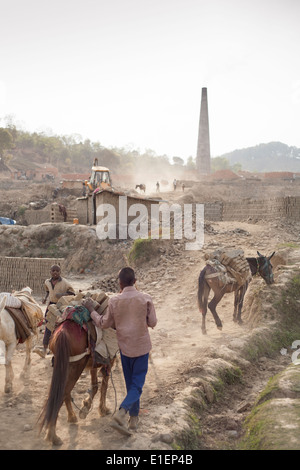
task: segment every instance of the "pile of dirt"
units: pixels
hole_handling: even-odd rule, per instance
[[[227,169],[223,169],[225,170],[220,170],[216,171],[207,177],[207,179],[210,181],[223,180],[237,180],[241,179],[241,177],[231,170]]]
[[[288,178],[292,179],[294,175],[294,173],[292,172],[266,172],[268,173],[264,173],[264,178],[269,179],[275,179],[279,178],[280,179],[284,178]]]
[[[120,289],[119,281],[118,280],[117,276],[106,275],[95,281],[91,283],[87,290],[91,290],[91,291],[100,289],[106,292],[119,293]]]
[[[116,270],[124,265],[124,260],[120,254],[121,251],[127,252],[130,242],[111,243],[108,239],[103,241],[98,239],[95,227],[74,224],[56,223],[45,223],[45,224],[25,226],[19,225],[10,226],[5,224],[0,227],[1,247],[1,255],[12,257],[49,258],[65,258],[65,273],[101,272],[103,275],[109,273],[112,265],[116,267]]]

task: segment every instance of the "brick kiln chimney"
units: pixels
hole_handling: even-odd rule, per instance
[[[202,93],[199,124],[198,141],[197,149],[196,166],[198,171],[201,175],[205,175],[210,174],[211,170],[210,159],[210,147],[209,130],[208,109],[207,92],[207,88],[202,88]]]

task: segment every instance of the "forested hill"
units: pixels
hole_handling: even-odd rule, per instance
[[[131,173],[136,169],[150,168],[154,171],[159,171],[170,168],[170,163],[167,155],[157,156],[153,150],[149,149],[144,152],[128,148],[106,148],[98,142],[93,142],[89,140],[84,140],[78,135],[65,136],[49,135],[42,133],[31,133],[18,129],[14,126],[7,128],[0,128],[0,161],[2,164],[0,171],[4,171],[8,169],[21,171],[32,170],[40,166],[57,168],[60,173],[85,173],[89,172],[95,158],[97,158],[100,165],[109,167],[112,171],[117,171],[120,173]]]
[[[256,146],[243,149],[235,150],[232,152],[224,154],[220,157],[227,159],[230,166],[240,164],[243,170],[255,172],[289,171],[294,172],[300,172],[300,148],[289,146],[280,142],[270,142],[272,143],[262,144]]]
[[[31,133],[18,129],[14,126],[0,128],[0,173],[9,169],[21,171],[32,170],[38,167],[46,167],[53,166],[61,173],[88,173],[95,158],[97,158],[100,165],[106,166],[116,173],[131,174],[143,171],[159,175],[173,173],[179,174],[182,170],[190,172],[196,169],[195,159],[191,156],[185,161],[179,157],[169,157],[165,155],[157,155],[154,150],[148,149],[142,152],[138,149],[124,148],[105,148],[101,143],[83,139],[77,135],[66,136],[48,135],[44,133]],[[212,171],[229,168],[236,172],[240,169],[255,172],[266,172],[283,171],[300,172],[300,149],[278,142],[272,142],[267,144],[260,144],[256,146],[232,151],[212,159]]]

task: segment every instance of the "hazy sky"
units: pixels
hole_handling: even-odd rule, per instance
[[[151,148],[159,155],[188,157],[196,155],[201,95],[201,88],[207,86],[210,130],[211,155],[216,156],[232,150],[279,140],[287,145],[300,147],[300,0],[25,0],[0,0],[0,118],[13,114],[15,122],[26,131],[51,132],[58,135],[78,134],[109,147]]]

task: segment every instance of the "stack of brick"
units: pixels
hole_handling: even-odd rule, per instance
[[[284,202],[285,216],[299,221],[300,219],[300,197],[294,197],[288,196],[284,198]]]
[[[66,307],[71,306],[77,306],[82,305],[82,300],[89,298],[93,301],[95,311],[101,315],[104,314],[107,307],[109,298],[105,292],[101,291],[92,294],[89,292],[85,293],[85,294],[81,292],[74,296],[66,296],[62,297],[56,304],[49,305],[48,309],[47,318],[47,327],[50,331],[54,330],[55,326],[60,319]]]
[[[61,258],[30,258],[22,257],[24,258],[10,257],[0,257],[0,292],[11,292],[14,290],[20,290],[27,286],[31,288],[33,292],[33,295],[45,293],[44,283],[46,279],[50,277],[50,267],[54,264],[60,265],[63,271],[65,259]]]
[[[244,220],[248,218],[267,220],[271,220],[278,217],[285,218],[285,217],[296,220],[300,220],[300,197],[292,197],[288,196],[286,197],[274,198],[270,199],[256,200],[248,199],[236,201],[229,201],[223,203],[222,220],[226,221],[235,220]]]
[[[63,321],[67,318],[70,312],[64,310],[68,307],[83,305],[82,304],[83,299],[90,298],[93,302],[95,311],[100,315],[104,315],[108,306],[109,296],[104,291],[100,290],[101,291],[91,293],[89,292],[83,293],[81,292],[75,296],[64,296],[58,301],[56,305],[50,305],[48,309],[47,318],[47,328],[52,331]],[[96,327],[96,336],[95,351],[103,357],[101,358],[112,359],[116,356],[119,349],[116,333],[116,329],[110,328],[103,330],[100,328]],[[74,360],[74,358],[70,358],[70,360]]]
[[[250,269],[249,264],[245,258],[243,250],[239,249],[234,250],[227,250],[221,253],[219,258],[220,262],[224,265],[229,272],[237,281],[239,285],[243,285],[251,277],[251,273]]]
[[[223,219],[223,203],[221,202],[205,202],[204,209],[204,214],[205,220],[214,221],[219,221]]]
[[[64,216],[63,212],[60,211],[60,206],[58,203],[55,203],[51,204],[50,218],[51,222],[57,223],[62,222],[73,223],[74,219],[77,218],[77,211],[78,210],[74,209],[65,208],[66,212],[66,220],[64,220]]]
[[[206,263],[211,265],[217,269],[220,273],[220,277],[222,277],[222,282],[232,282],[233,279],[240,285],[246,284],[244,283],[251,278],[251,273],[250,269],[249,264],[244,256],[243,250],[239,249],[220,249],[213,252],[205,255]],[[224,277],[225,271],[229,275]]]

